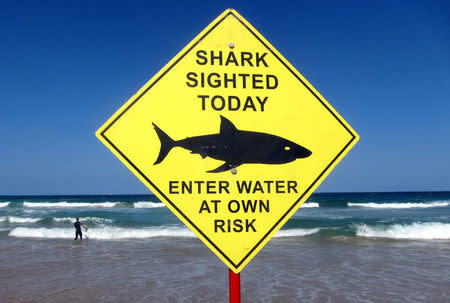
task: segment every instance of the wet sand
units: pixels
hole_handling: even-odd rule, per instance
[[[201,302],[228,302],[228,269],[208,248],[197,239],[171,239],[155,238],[151,240],[102,241],[86,240],[79,242],[59,239],[55,240],[20,239],[5,237],[0,240],[0,302]],[[292,238],[274,239],[241,271],[242,302],[440,302],[450,302],[450,243],[446,241],[399,241],[336,237],[327,239],[307,238]]]

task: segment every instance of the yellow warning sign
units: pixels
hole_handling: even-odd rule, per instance
[[[358,140],[358,135],[314,88],[306,80],[264,37],[234,10],[226,10],[206,28],[111,117],[96,133],[97,137],[212,250],[237,274],[246,265],[295,212]]]

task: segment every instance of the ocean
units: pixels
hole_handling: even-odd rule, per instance
[[[0,196],[0,302],[123,302],[127,300],[133,302],[228,302],[227,267],[153,195],[86,195],[82,196]],[[450,302],[450,192],[407,192],[403,193],[314,193],[241,273],[243,302]],[[83,241],[73,241],[74,235],[73,221],[78,216],[89,228]]]

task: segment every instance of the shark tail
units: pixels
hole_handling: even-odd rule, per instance
[[[159,128],[156,124],[152,123],[157,134],[159,139],[160,139],[161,145],[160,152],[156,161],[155,161],[154,165],[161,163],[173,147],[177,146],[176,145],[175,141],[169,137],[166,133]]]

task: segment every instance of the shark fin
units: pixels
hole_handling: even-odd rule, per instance
[[[229,163],[231,162],[227,162],[223,164],[215,169],[206,172],[213,173],[215,173],[224,172],[236,167],[237,167],[241,164]]]
[[[203,158],[201,159],[205,159],[207,156],[207,155],[202,153],[191,151],[191,154],[198,154]]]
[[[152,123],[159,139],[161,143],[160,153],[159,154],[157,159],[154,164],[154,165],[158,164],[162,162],[169,152],[176,144],[174,140],[172,139],[154,123]]]
[[[232,134],[238,131],[236,127],[235,127],[233,123],[223,116],[221,114],[220,118],[221,116],[220,134],[224,135],[228,134]]]

